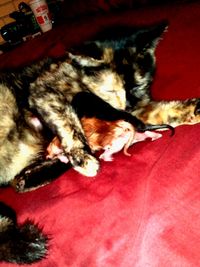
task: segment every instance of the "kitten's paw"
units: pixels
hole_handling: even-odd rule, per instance
[[[79,154],[75,154],[72,156],[70,155],[69,157],[70,161],[73,166],[73,168],[81,174],[85,176],[91,177],[96,176],[99,169],[99,162],[95,157],[91,155],[86,153],[82,154],[83,153],[77,153]]]
[[[113,162],[113,157],[110,155],[105,155],[107,154],[103,155],[103,154],[99,156],[99,158],[105,161],[111,162],[112,160]]]

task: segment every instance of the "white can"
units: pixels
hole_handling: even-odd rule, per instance
[[[35,17],[42,31],[42,32],[46,32],[52,29],[52,22],[51,20],[48,6],[45,0],[31,0],[29,3],[30,6],[32,11],[33,11]]]

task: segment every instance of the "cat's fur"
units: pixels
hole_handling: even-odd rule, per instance
[[[156,44],[166,25],[162,24],[150,29],[136,31],[130,35],[130,29],[124,34],[124,29],[120,29],[124,36],[114,36],[117,40],[95,41],[84,44],[77,53],[68,52],[63,58],[58,60],[46,59],[20,70],[1,73],[0,80],[0,99],[2,104],[0,108],[0,114],[3,119],[0,123],[0,184],[13,182],[19,192],[42,185],[60,175],[68,167],[55,160],[45,160],[44,153],[48,144],[47,132],[58,136],[64,151],[74,169],[87,176],[95,176],[99,167],[97,159],[92,155],[83,132],[79,118],[83,116],[93,116],[111,121],[121,119],[127,120],[134,125],[138,131],[142,131],[167,127],[167,125],[147,125],[126,111],[126,109],[134,108],[136,104],[147,102],[149,95],[147,88],[151,82],[154,70],[154,51]],[[32,123],[32,114],[38,116],[44,126],[41,130]],[[43,174],[36,179],[38,172]],[[93,52],[91,56],[88,52]]]
[[[47,59],[17,71],[8,71],[1,74],[0,81],[0,184],[12,184],[18,191],[23,192],[44,185],[57,177],[70,167],[57,159],[47,160],[45,156],[47,147],[53,135],[58,136],[64,151],[74,169],[87,176],[93,176],[97,173],[99,166],[97,159],[93,156],[87,143],[79,120],[82,116],[114,121],[122,119],[131,123],[139,131],[167,127],[166,123],[175,126],[183,124],[192,124],[200,121],[199,111],[200,107],[198,98],[186,101],[156,102],[151,99],[149,88],[154,76],[155,66],[155,48],[163,32],[166,28],[166,24],[162,23],[149,28],[137,29],[118,27],[107,32],[105,31],[93,40],[67,53],[64,58],[57,60]],[[14,261],[9,253],[3,260],[21,262],[16,253]],[[43,128],[34,123],[34,116],[38,117],[42,123]],[[4,236],[5,228],[0,223],[0,234]],[[11,223],[7,219],[6,228]],[[29,255],[30,259],[25,260],[30,263],[32,255]],[[4,245],[0,248],[0,252]]]
[[[62,59],[46,59],[16,71],[3,72],[0,77],[0,99],[2,104],[0,108],[0,114],[2,118],[0,122],[0,184],[12,183],[18,191],[25,191],[45,184],[57,177],[69,167],[57,160],[46,160],[45,153],[52,134],[58,136],[64,151],[74,169],[87,176],[95,176],[100,165],[97,160],[92,154],[88,145],[79,119],[83,116],[113,121],[120,119],[128,121],[139,131],[165,127],[169,124],[175,126],[185,123],[195,123],[199,121],[198,108],[199,99],[183,101],[159,102],[152,101],[149,89],[155,70],[155,48],[163,32],[167,26],[165,22],[148,28],[135,29],[119,26],[115,29],[105,30],[92,40],[70,51]],[[32,122],[33,114],[39,117],[43,125],[41,129]],[[38,173],[42,174],[36,179]]]
[[[32,222],[28,220],[22,224],[18,226],[16,215],[14,210],[10,207],[1,202],[0,203],[0,261],[3,261],[20,264],[31,263],[38,261],[45,257],[47,253],[47,236],[43,234],[41,229],[36,225]]]

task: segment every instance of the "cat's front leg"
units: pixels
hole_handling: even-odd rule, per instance
[[[191,125],[196,124],[200,122],[200,99],[198,98],[192,98],[194,99],[189,99],[181,101],[182,100],[168,101],[150,101],[147,105],[143,106],[137,106],[137,108],[132,111],[131,114],[135,116],[141,120],[145,123],[156,124],[168,124],[174,127],[181,125]]]
[[[31,108],[35,109],[42,122],[48,126],[56,136],[58,136],[61,142],[62,147],[73,168],[80,173],[86,176],[91,177],[95,176],[99,168],[99,163],[97,159],[92,155],[90,149],[88,145],[80,122],[78,117],[71,105],[67,101],[64,95],[58,91],[51,89],[53,88],[40,87],[36,86],[32,88],[30,98],[29,96],[29,101]]]
[[[30,165],[24,169],[11,181],[11,185],[16,191],[21,193],[34,190],[40,187],[48,184],[54,180],[61,175],[70,168],[70,165],[65,164],[61,162],[57,159],[47,160],[44,159],[36,162]]]

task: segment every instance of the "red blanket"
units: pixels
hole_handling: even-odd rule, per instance
[[[32,192],[17,194],[10,188],[0,190],[0,200],[14,208],[18,215],[19,222],[23,222],[27,218],[31,219],[42,227],[44,232],[50,235],[49,248],[47,258],[31,266],[44,267],[173,267],[200,267],[200,181],[199,177],[200,149],[199,133],[200,125],[177,127],[175,136],[170,137],[168,132],[164,133],[162,138],[154,142],[147,141],[133,145],[129,150],[132,156],[128,157],[121,153],[114,155],[114,162],[102,162],[100,171],[97,177],[91,179],[81,176],[73,170],[67,172],[49,185]],[[70,22],[58,27],[38,38],[22,45],[9,53],[3,54],[0,58],[0,66],[4,67],[21,65],[46,55],[58,55],[63,53],[64,49],[80,41],[86,39],[102,26],[118,22],[130,24],[147,24],[167,18],[170,24],[168,31],[164,35],[157,49],[157,71],[155,81],[152,88],[154,99],[183,99],[200,96],[200,3],[165,6],[158,8],[152,8],[144,10],[127,11],[119,14],[92,17],[78,22]],[[0,267],[17,266],[12,264],[1,263]]]

